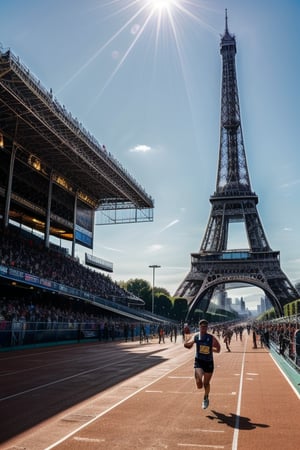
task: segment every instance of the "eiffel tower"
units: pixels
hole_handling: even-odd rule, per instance
[[[189,306],[187,320],[195,313],[196,308],[207,311],[211,299],[217,286],[222,287],[229,283],[241,283],[261,288],[274,307],[277,316],[282,316],[284,305],[295,299],[299,298],[299,294],[280,267],[280,252],[272,250],[269,245],[257,210],[258,196],[251,189],[242,132],[235,61],[236,49],[236,37],[228,32],[227,10],[225,16],[225,32],[221,38],[220,51],[222,58],[222,84],[219,158],[215,193],[210,197],[211,211],[199,253],[191,253],[191,269],[175,293],[175,296],[186,298]],[[228,250],[228,239],[229,225],[236,222],[243,222],[248,242],[248,249]]]

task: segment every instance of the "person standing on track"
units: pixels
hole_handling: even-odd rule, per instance
[[[199,323],[199,332],[195,334],[188,340],[184,343],[184,347],[190,349],[196,343],[195,361],[194,365],[195,371],[195,379],[198,390],[204,388],[204,397],[201,408],[206,409],[209,405],[210,381],[213,374],[214,368],[213,352],[219,353],[221,349],[221,345],[214,335],[207,333],[208,323],[204,318]]]
[[[228,328],[226,328],[223,332],[224,343],[225,343],[227,351],[230,352],[231,352],[230,346],[232,335],[232,330],[231,330]]]

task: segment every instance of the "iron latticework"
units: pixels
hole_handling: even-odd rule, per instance
[[[55,223],[51,233],[60,238],[70,239],[73,232],[73,207],[75,195],[89,208],[95,212],[97,224],[148,222],[153,221],[154,201],[110,152],[105,149],[65,107],[60,104],[53,94],[52,90],[48,91],[11,50],[5,50],[0,46],[0,214],[6,226],[10,218],[37,230],[37,222],[39,231],[45,231],[49,191],[49,183],[59,187],[59,193],[52,191],[51,223]]]
[[[222,61],[221,117],[220,126],[220,140],[216,190],[210,198],[211,205],[211,212],[199,252],[191,254],[191,269],[177,290],[175,296],[185,297],[189,304],[188,316],[192,315],[197,308],[206,311],[217,286],[235,282],[254,285],[262,289],[273,305],[278,316],[283,314],[283,306],[289,302],[300,297],[297,291],[280,268],[279,251],[273,251],[269,245],[257,210],[258,196],[252,191],[250,181],[242,132],[235,61],[236,49],[236,41],[234,36],[228,32],[228,23],[226,14],[224,34],[221,39],[220,50]],[[228,249],[228,242],[229,224],[236,222],[243,222],[248,242],[248,249]]]

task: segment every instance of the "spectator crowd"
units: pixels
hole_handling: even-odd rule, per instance
[[[45,248],[44,243],[40,238],[16,228],[11,228],[0,234],[0,261],[1,265],[20,269],[30,274],[74,288],[100,296],[106,299],[112,299],[125,300],[130,294],[112,281],[111,277],[102,273],[82,265],[78,259],[70,256],[64,251],[59,251],[59,247]]]

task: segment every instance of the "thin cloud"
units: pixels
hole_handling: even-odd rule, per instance
[[[138,145],[134,147],[129,150],[130,152],[134,152],[145,153],[151,150],[151,147],[146,145]]]
[[[281,185],[281,188],[287,188],[300,184],[300,179],[295,179],[297,180],[293,180],[287,183]]]
[[[148,252],[154,253],[155,252],[160,251],[163,247],[162,245],[158,244],[154,244],[148,247]]]
[[[104,250],[109,250],[114,252],[123,253],[125,252],[123,251],[122,250],[109,247],[107,247],[103,246],[102,248],[106,249]]]
[[[179,221],[180,220],[176,219],[175,220],[171,222],[159,231],[162,232],[169,228],[170,228],[177,224]]]

